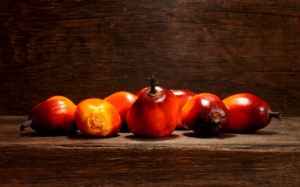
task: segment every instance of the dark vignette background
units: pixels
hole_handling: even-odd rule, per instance
[[[229,1],[223,0],[75,0],[18,0],[4,1],[0,0],[0,115],[25,114],[36,104],[53,95],[65,95],[76,103],[88,97],[98,97],[103,98],[115,91],[124,90],[135,92],[147,85],[146,79],[155,71],[161,85],[167,88],[181,88],[190,89],[196,92],[211,92],[222,98],[238,92],[250,92],[266,100],[274,110],[281,110],[286,117],[300,115],[300,65],[299,61],[300,47],[300,2],[295,0],[286,1],[262,0]]]

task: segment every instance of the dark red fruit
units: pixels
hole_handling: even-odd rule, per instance
[[[76,105],[72,101],[67,98],[63,96],[53,96],[39,104],[34,107],[30,112],[29,116],[28,121],[21,125],[21,132],[24,128],[29,127],[40,133],[47,134],[64,134],[68,133],[75,132],[76,128],[75,121],[75,115]]]
[[[270,107],[267,102],[260,98],[254,95],[247,93],[239,93],[241,94],[236,94],[226,98],[223,101],[224,103],[230,111],[231,115],[228,122],[224,127],[224,131],[234,132],[239,133],[246,133],[255,131],[259,129],[263,128],[268,125],[273,117],[279,118],[280,112],[272,112]]]
[[[194,96],[188,100],[182,109],[182,120],[185,127],[194,131],[199,135],[204,136],[218,135],[220,132],[224,123],[226,123],[230,115],[229,111],[221,100],[215,95],[208,93],[203,93]]]
[[[150,137],[161,137],[166,136],[172,133],[176,127],[177,113],[178,113],[177,104],[177,100],[174,94],[169,90],[156,85],[156,81],[153,75],[152,77],[151,82],[151,87],[147,87],[138,92],[138,98],[127,113],[126,121],[131,132],[136,135]]]

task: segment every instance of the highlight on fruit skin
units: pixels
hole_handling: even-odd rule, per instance
[[[112,104],[118,112],[121,118],[122,121],[121,130],[119,131],[124,132],[129,132],[129,130],[126,121],[126,116],[128,111],[136,100],[139,97],[134,94],[126,91],[119,91],[110,95],[103,100],[105,100]]]
[[[229,111],[219,97],[213,94],[207,93],[202,93],[196,95],[189,99],[183,107],[181,112],[183,124],[185,128],[192,130],[199,136],[214,136],[219,135],[223,126],[227,121],[230,115]]]
[[[69,99],[63,96],[53,96],[49,98],[33,107],[33,108],[30,112],[28,117],[28,121],[24,122],[20,127],[20,131],[22,131],[26,128],[30,127],[37,132],[43,134],[59,135],[60,134],[68,134],[76,132],[76,128],[74,116],[75,116],[76,105]]]
[[[267,102],[255,95],[248,93],[238,93],[240,94],[235,94],[224,99],[223,100],[224,103],[229,110],[231,115],[228,121],[222,130],[226,132],[241,133],[250,133],[256,131],[265,127],[270,123],[272,118],[280,118],[281,112],[272,112],[271,108]]]
[[[176,122],[178,111],[177,106],[177,101],[175,95],[169,90],[162,87],[158,86],[156,80],[154,76],[150,80],[150,87],[147,87],[139,91],[137,95],[139,96],[128,112],[126,119],[128,126],[130,130],[134,135],[146,137],[152,137],[156,138],[170,135],[176,128]]]
[[[102,99],[96,98],[90,98],[82,101],[78,104],[75,113],[75,119],[77,127],[83,135],[88,136],[104,137],[116,135],[119,131],[121,127],[121,118],[119,114],[115,108],[109,102]]]

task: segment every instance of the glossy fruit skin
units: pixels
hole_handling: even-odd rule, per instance
[[[71,133],[77,130],[76,129],[74,118],[76,106],[72,101],[67,98],[63,96],[53,96],[39,104],[34,107],[31,111],[28,119],[32,121],[31,128],[38,132],[48,134],[60,134]]]
[[[228,97],[223,100],[224,103],[230,111],[232,113],[228,122],[224,127],[224,131],[234,132],[239,133],[247,133],[252,132],[265,127],[270,123],[271,119],[269,116],[269,112],[271,112],[271,109],[267,102],[260,98],[252,94],[246,93],[239,93],[241,94],[236,94]]]
[[[178,106],[178,111],[179,109],[177,120],[176,128],[180,129],[184,128],[181,117],[181,110],[185,103],[191,98],[196,95],[196,93],[192,91],[183,89],[178,89],[180,90],[171,90],[176,97],[177,98]]]
[[[88,136],[106,137],[114,135],[118,133],[121,127],[121,119],[119,114],[115,108],[107,101],[101,99],[95,98],[90,98],[82,101],[78,104],[76,110],[75,115],[75,119],[77,127],[83,135]]]
[[[177,104],[177,100],[174,94],[170,90],[157,86],[155,87],[157,94],[153,97],[149,95],[151,88],[147,87],[138,92],[139,97],[128,112],[127,115],[126,120],[129,128],[132,133],[139,136],[152,137],[161,137],[169,135],[173,132],[176,127],[177,113],[178,113]]]
[[[110,95],[103,100],[105,100],[112,104],[118,112],[121,118],[122,122],[121,131],[124,132],[128,132],[129,130],[126,121],[126,116],[128,111],[136,100],[137,100],[138,96],[126,91],[120,91]]]
[[[208,93],[202,93],[194,96],[186,102],[182,109],[182,120],[185,128],[191,129],[197,134],[203,136],[210,136],[219,134],[224,123],[226,123],[230,115],[229,111],[221,100],[215,95]]]

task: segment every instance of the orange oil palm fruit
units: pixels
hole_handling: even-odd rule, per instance
[[[109,102],[102,99],[94,98],[89,98],[91,99],[86,99],[80,102],[77,106],[75,113],[75,119],[77,127],[83,135],[90,136],[104,137],[111,136],[117,134],[121,127],[121,119],[119,114],[115,108]]]
[[[176,128],[179,129],[184,129],[184,127],[182,121],[181,115],[181,111],[186,102],[191,98],[196,95],[196,93],[192,91],[183,89],[177,90],[171,90],[176,97],[178,102],[178,108],[179,112],[178,112]]]
[[[136,100],[137,100],[138,97],[136,95],[126,91],[120,91],[110,95],[103,100],[105,100],[112,104],[118,112],[121,118],[122,122],[121,131],[124,132],[128,132],[129,130],[126,121],[126,116],[128,111]]]

